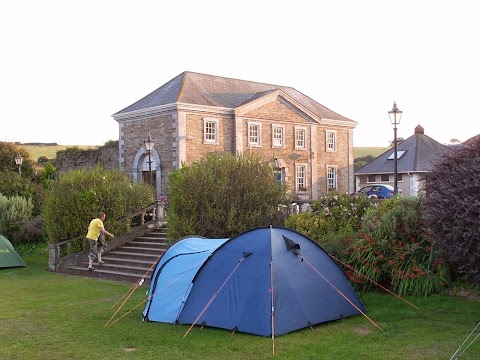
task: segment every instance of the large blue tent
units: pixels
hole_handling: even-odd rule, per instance
[[[197,237],[190,237],[180,240],[170,247],[158,263],[153,274],[147,303],[143,313],[144,320],[183,324],[195,324],[266,336],[280,335],[317,324],[363,313],[365,308],[342,269],[336,264],[324,249],[307,237],[290,229],[270,226],[250,230],[230,239],[208,239]]]

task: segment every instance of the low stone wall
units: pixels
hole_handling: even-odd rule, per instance
[[[119,168],[118,153],[118,141],[113,142],[113,141],[95,149],[78,149],[72,148],[58,152],[55,161],[56,168],[58,172],[65,172],[74,169],[85,169],[92,168],[99,164],[102,165],[105,170],[114,170]]]

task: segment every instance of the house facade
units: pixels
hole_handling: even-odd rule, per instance
[[[293,88],[189,72],[184,72],[138,101],[113,115],[114,119],[119,123],[119,167],[135,181],[152,181],[158,195],[168,192],[168,173],[179,168],[184,164],[189,165],[212,152],[222,152],[257,155],[274,166],[276,179],[287,183],[294,198],[306,201],[312,200],[332,190],[348,193],[353,191],[353,129],[357,126],[356,122],[334,112]],[[154,149],[146,152],[145,142],[150,136],[154,143]]]
[[[397,179],[398,189],[401,190],[403,195],[417,195],[425,186],[425,175],[430,172],[434,163],[442,159],[445,154],[450,151],[449,147],[438,142],[426,135],[423,127],[419,124],[414,130],[414,134],[401,142],[397,143]],[[356,190],[368,185],[381,183],[394,186],[394,149],[391,148],[355,172],[355,185]]]

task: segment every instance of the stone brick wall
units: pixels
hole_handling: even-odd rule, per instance
[[[99,147],[96,149],[80,149],[70,148],[67,150],[59,151],[55,160],[55,165],[58,172],[65,172],[74,169],[83,169],[92,168],[99,164],[100,164],[107,170],[113,170],[118,169],[119,162],[118,161],[118,142],[112,141],[103,146]]]
[[[145,156],[144,140],[148,139],[149,132],[155,143],[155,173],[157,177],[157,194],[168,192],[168,174],[181,166],[182,161],[188,165],[212,152],[226,152],[234,154],[237,150],[246,154],[254,154],[269,162],[273,162],[275,158],[283,159],[285,180],[290,184],[292,193],[295,189],[295,165],[302,164],[306,165],[308,191],[302,194],[302,198],[308,199],[315,198],[327,192],[326,166],[335,166],[337,170],[337,191],[348,193],[353,184],[353,168],[352,129],[338,125],[334,122],[322,121],[320,125],[300,110],[280,97],[267,97],[255,106],[236,109],[234,114],[216,109],[187,109],[166,111],[160,115],[155,115],[133,118],[120,122],[120,168],[136,181],[142,181],[141,172],[145,165]],[[205,118],[213,119],[218,122],[218,142],[214,144],[204,143],[204,124]],[[248,140],[248,122],[256,122],[261,124],[261,147],[250,146]],[[272,125],[278,125],[284,128],[284,147],[272,147]],[[306,132],[306,148],[302,149],[295,149],[295,127],[303,127]],[[326,131],[335,131],[337,149],[333,152],[326,152]]]
[[[139,171],[138,164],[135,164],[135,158],[140,155],[140,160],[147,155],[144,146],[144,141],[147,140],[150,134],[155,143],[154,148],[154,155],[159,157],[153,170],[160,174],[156,177],[160,178],[161,171],[161,177],[160,192],[166,192],[168,188],[168,180],[166,175],[176,168],[177,155],[176,150],[176,139],[173,116],[176,114],[172,113],[159,116],[148,117],[122,123],[121,129],[121,143],[120,152],[123,171],[133,178],[133,174]]]

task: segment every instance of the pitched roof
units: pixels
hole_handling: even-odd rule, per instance
[[[338,114],[291,87],[281,86],[203,74],[185,71],[143,98],[113,115],[114,116],[176,103],[190,104],[234,109],[255,100],[276,90],[282,91],[321,119],[339,120],[347,123],[351,126],[355,126],[356,122],[343,116]]]
[[[443,155],[449,151],[448,147],[438,142],[421,132],[417,132],[405,140],[397,144],[397,173],[418,172],[427,172],[431,171],[433,164],[442,159]],[[392,147],[372,161],[356,171],[353,175],[360,175],[386,173],[393,173],[394,169],[394,162],[393,157],[394,149]]]

